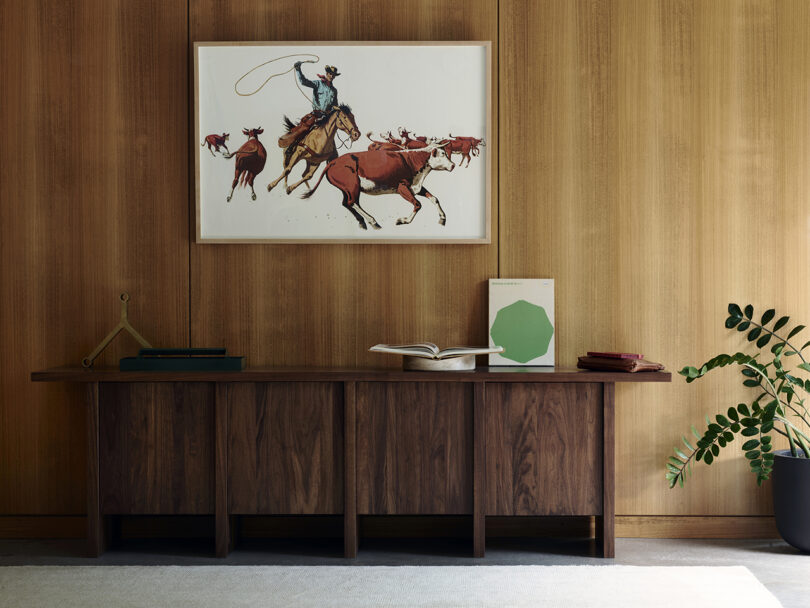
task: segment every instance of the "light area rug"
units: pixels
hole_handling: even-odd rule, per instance
[[[371,567],[349,566],[209,566],[187,567],[161,566],[27,566],[0,568],[0,606],[7,608],[45,608],[192,607],[196,608],[223,607],[411,608],[416,607],[535,607],[666,608],[755,606],[759,608],[781,607],[779,603],[746,567],[526,566]]]

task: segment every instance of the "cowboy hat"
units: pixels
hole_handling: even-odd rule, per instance
[[[325,70],[327,74],[331,74],[336,77],[340,75],[340,74],[335,66],[327,65],[326,64],[325,69]]]

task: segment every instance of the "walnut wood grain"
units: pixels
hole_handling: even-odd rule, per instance
[[[214,415],[214,445],[215,449],[214,470],[215,504],[215,553],[217,557],[227,557],[232,547],[233,536],[228,508],[228,447],[229,397],[230,385],[226,383],[216,383],[215,388]]]
[[[358,543],[358,526],[356,480],[356,382],[344,382],[344,389],[344,480],[344,557],[353,558],[357,557]]]
[[[601,542],[602,556],[608,558],[615,558],[615,434],[614,430],[615,412],[615,385],[611,383],[604,383],[602,401],[603,405],[602,440],[603,451],[602,464],[602,514],[597,517],[597,536]]]
[[[359,382],[357,386],[357,503],[359,514],[472,514],[473,418],[473,403],[472,386],[468,384],[414,382],[406,383]]]
[[[595,515],[602,513],[602,397],[600,384],[546,384],[532,383],[522,384],[488,383],[486,389],[486,425],[487,515]]]
[[[671,382],[670,372],[644,372],[636,373],[600,372],[561,368],[535,367],[480,367],[473,371],[455,372],[448,371],[434,372],[423,372],[373,368],[346,369],[338,368],[282,368],[249,368],[240,372],[122,372],[115,369],[85,370],[81,368],[58,368],[33,372],[30,379],[36,382],[176,382],[182,381],[213,382],[326,381],[336,382],[355,381],[390,381],[449,382],[466,383],[486,381],[515,382],[595,383],[600,382]]]
[[[486,385],[482,382],[476,382],[473,389],[473,416],[474,420],[473,433],[473,531],[473,557],[484,557],[485,553],[486,531],[486,415]]]
[[[228,455],[229,512],[233,514],[342,514],[344,509],[343,435],[344,431],[343,388],[340,383],[316,382],[274,382],[270,383],[232,383],[229,388]]]
[[[214,386],[210,383],[136,383],[126,384],[100,383],[99,388],[99,423],[100,501],[102,514],[214,514]]]
[[[106,544],[104,523],[100,505],[100,483],[99,458],[100,454],[99,439],[99,387],[97,383],[88,383],[85,388],[85,400],[88,455],[86,476],[87,532],[87,554],[91,557],[97,557],[104,551]]]

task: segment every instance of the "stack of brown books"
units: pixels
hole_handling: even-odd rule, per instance
[[[662,364],[644,360],[642,354],[611,352],[599,352],[589,351],[586,356],[579,356],[577,367],[581,369],[604,371],[636,372],[645,371],[659,371],[665,369]]]

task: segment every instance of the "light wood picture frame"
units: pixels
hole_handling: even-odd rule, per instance
[[[283,42],[194,42],[194,131],[197,243],[433,243],[490,244],[492,155],[488,147],[492,130],[491,41],[428,42]]]

